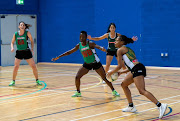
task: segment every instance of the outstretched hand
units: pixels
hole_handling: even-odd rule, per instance
[[[91,40],[91,35],[89,35],[88,34],[87,39]]]
[[[58,57],[54,58],[52,58],[51,61],[55,61],[54,62],[60,58]]]
[[[103,47],[101,47],[101,50],[104,52],[106,52],[106,49]]]
[[[137,36],[133,36],[132,39],[133,41],[137,41],[138,39],[138,37]]]

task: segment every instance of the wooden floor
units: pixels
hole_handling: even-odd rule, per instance
[[[117,121],[158,121],[159,112],[156,106],[143,96],[139,94],[133,83],[130,87],[134,103],[138,111],[137,113],[128,113],[122,112],[122,108],[127,107],[127,101],[120,85],[125,75],[121,75],[117,81],[113,82],[115,89],[120,93],[121,97],[114,97],[112,96],[110,88],[100,82],[103,82],[99,77],[94,71],[90,71],[87,75],[82,78],[81,83],[81,87],[82,97],[76,98],[70,96],[74,94],[75,90],[74,78],[78,70],[81,65],[63,64],[50,64],[42,63],[37,65],[39,73],[39,77],[43,84],[43,86],[36,86],[34,77],[33,76],[31,68],[27,65],[22,65],[19,70],[16,82],[16,86],[12,87],[8,86],[12,78],[12,73],[13,67],[0,67],[0,121],[27,121],[25,120],[34,121],[67,121],[71,120],[74,121],[78,120],[83,121],[110,121],[108,120]],[[166,116],[161,120],[170,121],[180,121],[180,69],[167,69],[147,68],[147,76],[145,80],[146,84],[146,89],[153,93],[162,103],[168,103],[168,108],[166,112]]]

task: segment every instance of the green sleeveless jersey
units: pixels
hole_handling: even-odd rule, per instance
[[[123,55],[123,59],[125,63],[125,64],[128,68],[130,70],[135,66],[134,62],[138,62],[138,60],[137,60],[134,52],[131,48],[127,47],[125,47],[129,50],[128,51],[127,53]]]
[[[15,37],[17,48],[17,50],[26,50],[28,45],[27,44],[27,32],[26,30],[22,36],[21,36],[17,33],[19,32],[15,32]]]
[[[110,37],[110,33],[109,32],[108,39],[108,50],[111,51],[116,51],[117,49],[115,46],[115,40],[117,37],[117,33],[115,33],[115,37],[113,38]]]
[[[89,42],[87,42],[87,43],[84,47],[81,43],[80,41],[79,45],[79,49],[82,55],[85,62],[86,63],[88,64],[91,63],[95,62],[95,56],[93,52],[89,46]]]

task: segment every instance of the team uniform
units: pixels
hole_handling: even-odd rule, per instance
[[[33,57],[31,51],[28,46],[27,40],[28,36],[27,38],[27,32],[29,31],[25,31],[23,35],[19,35],[19,32],[15,32],[15,39],[17,47],[15,58],[16,56],[16,58],[21,60],[23,59],[27,60],[25,59],[31,59]],[[36,84],[38,85],[42,85],[42,83],[38,80],[40,79],[36,79]],[[8,85],[11,86],[15,86],[15,80],[14,80]]]
[[[33,57],[31,52],[28,46],[27,39],[27,32],[29,31],[25,31],[23,35],[21,36],[20,37],[19,32],[15,32],[15,37],[17,48],[15,57],[18,59],[22,60],[23,59],[29,59]]]
[[[89,70],[94,69],[92,70],[96,70],[100,68],[101,66],[102,68],[102,65],[99,58],[98,57],[96,53],[95,49],[91,49],[89,45],[89,41],[87,41],[87,43],[84,47],[81,43],[80,41],[79,45],[79,49],[83,57],[84,61],[83,67]],[[73,96],[72,94],[72,97],[81,97],[81,93],[80,92],[76,92]],[[113,90],[112,93],[114,96],[120,96],[119,93],[116,92],[116,90]]]
[[[133,74],[133,78],[138,76],[143,75],[145,78],[146,74],[146,70],[145,66],[141,63],[137,62],[139,61],[137,60],[134,52],[131,48],[127,47],[125,47],[129,50],[128,51],[127,53],[123,55],[123,59],[125,63],[125,64],[131,72]]]
[[[80,41],[79,45],[79,49],[83,57],[84,61],[83,67],[89,70],[94,69],[92,70],[96,70],[99,69],[102,65],[99,58],[98,57],[96,53],[95,49],[91,49],[89,46],[89,40],[85,46],[83,46]]]
[[[125,64],[131,72],[133,74],[133,78],[138,77],[136,76],[144,75],[142,76],[146,77],[146,70],[145,66],[141,63],[140,64],[136,58],[134,51],[128,47],[125,47],[129,50],[128,51],[127,53],[123,55],[123,59],[125,63]],[[157,105],[160,113],[159,118],[162,118],[166,110],[167,106],[167,104],[161,103],[159,102],[155,105]],[[135,107],[136,106],[130,106],[130,104],[132,104],[131,102],[127,108],[122,109],[123,112],[135,112],[137,111]]]
[[[117,57],[117,48],[115,46],[115,42],[117,37],[118,37],[117,33],[115,33],[115,37],[113,38],[110,37],[110,33],[109,32],[108,39],[108,45],[107,54],[105,55],[108,55]]]

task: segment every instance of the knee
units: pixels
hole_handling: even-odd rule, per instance
[[[129,86],[125,85],[126,84],[122,82],[121,85],[122,88],[125,88]]]
[[[35,69],[37,67],[35,66],[37,65],[33,64],[29,66],[31,66],[31,68]]]
[[[106,67],[110,67],[110,63],[107,62],[106,65]]]
[[[14,69],[18,69],[19,67],[19,65],[14,65]]]
[[[141,95],[144,95],[146,91],[147,90],[142,89],[140,90],[138,90]]]
[[[75,80],[80,80],[81,77],[78,75],[76,75]]]

